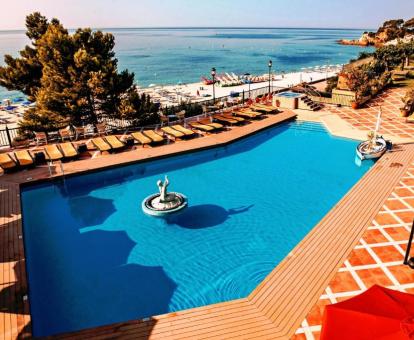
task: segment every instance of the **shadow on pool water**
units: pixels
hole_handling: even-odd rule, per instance
[[[220,206],[211,204],[206,204],[202,205],[198,205],[187,208],[185,211],[177,215],[174,215],[166,219],[167,224],[175,224],[181,227],[191,229],[199,229],[213,227],[220,225],[224,222],[232,215],[238,214],[246,212],[254,206],[253,204],[246,206],[239,207],[226,210],[226,209]]]

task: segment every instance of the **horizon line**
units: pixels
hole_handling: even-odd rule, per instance
[[[310,27],[288,26],[112,26],[114,27],[109,26],[107,27],[71,27],[66,29],[71,30],[76,30],[80,28],[90,28],[94,30],[104,30],[115,29],[119,30],[126,29],[303,29],[316,30],[320,29],[329,30],[366,30],[364,31],[372,30],[376,30],[373,28],[343,27]],[[7,32],[26,31],[26,28],[17,28],[13,29],[0,29],[0,32]]]

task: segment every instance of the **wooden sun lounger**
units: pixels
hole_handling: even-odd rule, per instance
[[[142,145],[150,144],[154,141],[152,139],[145,135],[141,132],[135,132],[131,134],[131,135],[134,139]]]
[[[219,123],[213,122],[212,122],[208,119],[203,119],[205,120],[200,120],[199,123],[210,126],[216,129],[216,130],[220,130],[223,129],[224,125]]]
[[[59,144],[60,149],[65,159],[66,158],[74,158],[78,156],[79,154],[73,143],[69,142],[65,142],[67,143],[63,143]]]
[[[118,137],[113,135],[111,135],[104,138],[107,143],[109,144],[112,149],[117,150],[115,149],[120,149],[125,147],[125,145],[124,143],[120,141]]]
[[[64,157],[62,153],[59,149],[56,144],[49,144],[51,145],[46,145],[43,149],[46,155],[46,159],[49,161],[53,161],[62,160]]]
[[[205,132],[210,132],[216,130],[216,128],[212,127],[214,126],[198,123],[200,122],[190,122],[189,125],[196,129],[198,129]]]
[[[172,126],[170,126],[174,129],[182,133],[186,136],[188,137],[196,135],[195,134],[195,132],[191,130],[184,127],[184,126],[177,124]]]
[[[29,151],[25,150],[20,150],[15,152],[14,151],[14,156],[17,161],[19,166],[24,167],[34,166],[34,161],[32,156]]]
[[[227,118],[223,116],[219,115],[214,115],[213,118],[220,122],[227,124],[237,124],[238,122],[238,121],[232,118]]]
[[[245,118],[241,117],[234,116],[233,114],[229,113],[225,114],[221,114],[222,117],[229,118],[235,120],[237,120],[239,122],[244,122],[245,120]]]
[[[109,151],[111,150],[111,146],[101,137],[96,137],[98,138],[93,138],[91,141],[92,143],[101,153],[105,151]]]
[[[254,119],[260,116],[260,114],[257,114],[253,112],[238,111],[234,111],[233,115],[240,116],[246,118]]]
[[[17,169],[18,165],[16,161],[8,154],[7,153],[3,153],[1,154],[0,155],[0,168],[2,168],[4,172],[8,172]]]
[[[170,127],[162,127],[161,130],[168,135],[169,135],[175,138],[181,138],[186,135],[185,134]]]
[[[248,108],[252,108],[250,109],[261,112],[270,113],[277,111],[277,109],[275,108],[270,107],[266,106],[258,105],[252,105]]]
[[[154,130],[145,130],[141,132],[155,143],[160,143],[164,141],[166,139]]]

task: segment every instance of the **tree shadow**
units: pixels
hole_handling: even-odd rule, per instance
[[[166,222],[169,224],[175,224],[181,227],[191,229],[201,229],[205,228],[214,227],[223,223],[232,215],[238,214],[246,212],[254,206],[253,204],[248,206],[244,206],[227,210],[217,205],[209,204],[205,204],[203,205],[199,205],[187,208],[186,210],[179,214],[167,218]]]
[[[85,227],[99,225],[105,222],[106,219],[111,215],[117,211],[115,207],[112,199],[107,199],[99,198],[91,196],[81,196],[79,197],[74,197],[69,199],[69,206],[71,211],[71,215],[77,220],[82,227]]]
[[[33,325],[33,335],[41,337],[126,321],[140,319],[168,312],[169,303],[176,288],[175,282],[169,278],[162,267],[150,267],[127,262],[129,255],[136,244],[124,231],[111,231],[95,230],[81,233],[74,228],[61,240],[55,239],[55,247],[46,247],[45,241],[50,243],[51,239],[32,240],[31,248],[36,250],[27,258],[31,289],[30,299]]]

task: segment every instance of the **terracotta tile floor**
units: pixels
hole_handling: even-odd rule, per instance
[[[310,311],[292,339],[319,339],[323,313],[325,305],[343,301],[362,292],[374,284],[379,284],[394,289],[414,294],[414,270],[402,264],[411,227],[414,216],[414,162],[391,194],[358,243],[330,282],[316,304]]]
[[[334,106],[327,106],[324,110],[337,115],[355,127],[361,130],[372,130],[375,128],[379,107],[380,105],[382,108],[382,118],[381,133],[406,138],[414,138],[414,123],[406,123],[406,119],[400,116],[400,108],[402,105],[401,98],[405,95],[406,89],[393,88],[386,91],[368,103],[366,107],[357,110],[347,107],[343,107],[339,108]]]

